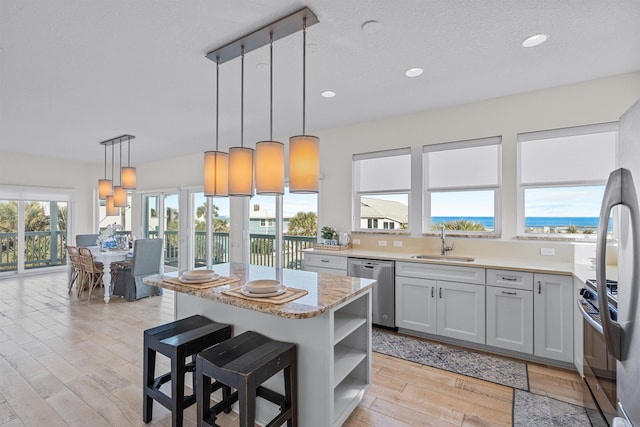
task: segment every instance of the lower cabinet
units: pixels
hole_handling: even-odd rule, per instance
[[[531,354],[533,353],[533,292],[529,290],[487,286],[486,291],[487,307],[486,344],[496,347]]]
[[[401,328],[449,337],[484,344],[485,340],[485,289],[483,285],[449,282],[396,276],[396,325]]]
[[[340,276],[347,276],[347,258],[342,256],[329,255],[310,253],[305,253],[303,263],[303,270]]]
[[[535,273],[534,281],[534,355],[571,363],[573,362],[573,309],[575,305],[575,296],[573,292],[573,281],[571,276],[541,274]]]
[[[484,344],[485,340],[485,285],[437,281],[437,334],[444,336]]]

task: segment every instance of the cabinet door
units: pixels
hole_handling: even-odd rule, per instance
[[[533,292],[529,290],[519,290],[510,288],[486,287],[487,305],[486,344],[497,347],[517,351],[529,354],[533,354]]]
[[[437,281],[437,334],[468,341],[485,344],[485,286],[462,283]]]
[[[437,332],[436,325],[436,281],[432,280],[412,278],[396,276],[395,284],[396,294],[396,326],[411,330],[435,334]]]
[[[573,310],[576,298],[573,293],[573,285],[571,276],[540,274],[534,274],[534,355],[567,362],[573,362]]]
[[[305,253],[303,264],[303,270],[326,274],[330,274],[340,276],[347,276],[347,257],[309,253]]]

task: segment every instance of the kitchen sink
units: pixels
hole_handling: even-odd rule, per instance
[[[417,255],[412,255],[411,258],[418,259],[433,260],[456,261],[467,262],[471,262],[475,260],[475,258],[471,257],[458,256],[446,255],[432,255],[421,254]]]

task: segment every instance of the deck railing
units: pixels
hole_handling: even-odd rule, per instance
[[[66,264],[66,241],[67,231],[33,231],[25,232],[25,243],[24,264],[26,269],[55,266]],[[18,232],[13,233],[0,233],[0,271],[17,270],[18,252]]]
[[[25,232],[25,268],[36,268],[66,264],[66,231],[49,232],[45,231]],[[299,236],[283,235],[283,268],[301,269],[304,254],[302,250],[313,246],[316,241],[315,236]],[[250,234],[250,264],[269,266],[275,266],[275,235]],[[0,233],[0,271],[17,270],[17,263],[18,233]],[[164,254],[165,264],[177,266],[179,254],[179,238],[178,231],[165,231],[164,236]],[[229,262],[229,233],[213,232],[213,264]],[[206,266],[206,232],[196,231],[194,245],[196,267]],[[150,231],[147,238],[157,238],[157,232]],[[129,234],[129,231],[119,231],[118,234]]]

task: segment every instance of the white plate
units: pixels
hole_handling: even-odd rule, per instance
[[[281,287],[280,281],[275,280],[263,279],[261,280],[257,280],[251,281],[246,283],[244,287],[250,292],[255,294],[262,293],[270,293],[278,291]]]
[[[205,277],[197,278],[193,279],[182,276],[180,276],[178,280],[183,283],[192,284],[196,284],[209,282],[218,279],[220,276],[217,274],[214,275],[209,277]]]
[[[279,290],[273,292],[263,293],[255,293],[250,291],[244,286],[240,289],[240,293],[241,293],[246,296],[256,298],[264,298],[276,296],[280,295],[286,292],[286,287],[282,286]]]
[[[182,273],[182,277],[192,280],[204,278],[209,278],[214,276],[218,276],[216,272],[212,270],[192,270],[190,271],[186,271]]]

